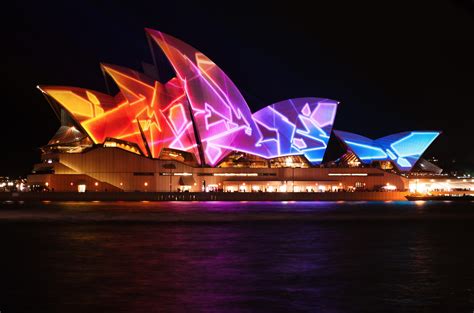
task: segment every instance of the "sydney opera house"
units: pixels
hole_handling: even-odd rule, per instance
[[[408,131],[373,140],[360,135],[333,129],[338,104],[335,100],[320,98],[297,98],[277,102],[252,113],[245,99],[231,80],[218,66],[203,54],[180,40],[155,30],[145,29],[154,54],[157,50],[170,63],[174,77],[163,82],[155,64],[144,64],[142,72],[115,65],[101,64],[106,80],[108,93],[74,87],[56,86],[38,86],[61,122],[60,128],[47,144],[41,148],[42,157],[28,178],[29,183],[56,191],[98,191],[199,192],[203,191],[244,192],[317,192],[341,190],[406,190],[408,186],[407,174],[420,168],[420,161],[426,170],[435,172],[441,170],[420,157],[441,132],[435,131]],[[325,160],[325,153],[331,136],[335,136],[347,153],[335,160]],[[118,92],[110,92],[112,86]]]

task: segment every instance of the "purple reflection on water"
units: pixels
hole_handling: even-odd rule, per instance
[[[418,204],[410,202],[286,202],[135,202],[49,203],[0,204],[0,245],[5,252],[0,259],[0,306],[7,312],[262,312],[420,312],[469,311],[473,304],[474,254],[471,243],[474,236],[474,203],[423,203],[421,213]]]

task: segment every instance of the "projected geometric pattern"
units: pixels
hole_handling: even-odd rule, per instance
[[[256,146],[261,139],[261,135],[247,104],[237,87],[219,67],[203,54],[187,44],[173,37],[154,30],[147,29],[148,34],[158,45],[162,50],[174,69],[186,92],[192,110],[202,146],[206,164],[215,165],[231,151],[238,150],[245,152],[251,152],[264,157],[270,155],[265,146]]]
[[[59,103],[83,128],[95,144],[103,143],[107,137],[124,140],[138,145],[143,154],[158,159],[162,148],[171,148],[194,153],[199,163],[199,155],[192,125],[190,118],[186,96],[181,86],[175,79],[171,80],[164,85],[147,77],[141,73],[122,67],[102,64],[102,68],[118,85],[120,92],[114,97],[94,91],[71,87],[41,86],[41,90]]]
[[[113,96],[94,91],[72,87],[43,86],[39,88],[64,108],[96,144],[102,143],[108,138],[116,138],[136,144],[144,155],[158,159],[163,148],[169,148],[191,152],[199,163],[214,166],[230,153],[234,151],[240,151],[260,156],[266,159],[289,155],[305,155],[312,164],[319,164],[322,160],[334,120],[337,107],[337,101],[313,98],[293,99],[280,102],[267,107],[252,115],[247,103],[236,86],[222,70],[206,56],[182,41],[157,31],[147,29],[148,36],[160,47],[175,71],[176,77],[163,84],[139,72],[127,68],[105,64],[101,65],[104,72],[111,77],[120,90],[118,94]]]
[[[101,64],[102,69],[115,83],[120,91],[114,96],[95,91],[73,87],[41,86],[41,90],[63,107],[95,144],[103,144],[109,137],[137,144],[143,155],[153,158],[159,158],[164,147],[192,153],[199,164],[215,166],[233,151],[247,152],[267,159],[291,155],[304,155],[313,166],[321,163],[325,152],[334,122],[338,102],[329,99],[311,98],[299,98],[286,100],[267,106],[253,114],[239,90],[226,74],[213,62],[203,54],[187,44],[173,37],[151,29],[146,29],[147,34],[161,49],[173,68],[176,76],[167,82],[160,82],[137,71],[115,65]],[[409,132],[397,134],[374,140],[354,134],[339,131],[335,132],[365,164],[375,160],[393,160],[400,170],[409,170],[433,140],[438,136],[440,132]]]
[[[415,164],[424,152],[440,133],[437,131],[418,131],[404,132],[391,135],[374,140],[355,134],[347,132],[335,130],[334,133],[360,159],[362,163],[369,164],[374,160],[385,161],[393,161],[399,170],[404,171],[410,171]]]
[[[286,100],[263,109],[253,115],[237,87],[219,67],[203,54],[185,43],[173,37],[154,30],[147,29],[148,34],[160,47],[170,62],[186,90],[202,145],[205,161],[208,165],[215,165],[230,152],[236,150],[253,154],[266,158],[271,158],[285,155],[304,154],[309,157],[313,164],[321,162],[334,119],[337,106],[335,101],[311,98],[305,99]],[[275,112],[279,112],[288,117],[277,122]],[[304,115],[301,111],[307,105],[308,115]],[[319,100],[323,101],[320,108],[316,109]],[[285,128],[277,128],[280,124]]]
[[[258,143],[258,145],[265,145],[270,153],[270,157],[302,154],[313,164],[319,164],[322,160],[328,143],[335,117],[337,106],[337,102],[332,100],[313,98],[300,98],[287,100],[268,106],[252,115],[264,136]]]

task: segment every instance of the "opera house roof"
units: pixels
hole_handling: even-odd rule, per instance
[[[200,165],[215,166],[231,153],[237,151],[268,159],[295,155],[304,156],[311,165],[321,164],[331,133],[335,118],[338,102],[333,100],[320,98],[302,98],[290,99],[271,104],[256,112],[252,113],[245,99],[232,81],[217,65],[202,53],[185,43],[171,36],[152,29],[146,29],[147,35],[161,50],[173,69],[175,76],[170,80],[162,82],[138,71],[115,65],[101,64],[102,69],[115,83],[120,91],[113,95],[76,87],[52,86],[39,86],[40,90],[63,109],[95,144],[102,144],[109,138],[131,143],[146,157],[159,158],[164,148],[190,152]],[[411,168],[421,154],[440,132],[430,132],[423,136],[420,132],[404,133],[383,138],[375,141],[360,136],[338,131],[337,136],[363,161],[382,158],[394,160],[401,170]],[[410,144],[423,140],[412,152]]]
[[[394,134],[373,140],[363,136],[343,131],[335,130],[334,133],[358,158],[362,163],[369,164],[373,161],[393,161],[396,167],[401,171],[410,171],[423,153],[438,136],[441,132],[437,131],[411,131]]]

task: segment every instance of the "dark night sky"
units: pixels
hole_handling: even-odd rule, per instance
[[[438,129],[445,132],[427,152],[427,156],[436,155],[446,160],[456,159],[460,163],[473,163],[474,152],[471,108],[474,104],[474,1],[381,1],[364,4],[357,1],[323,1],[309,5],[296,1],[285,1],[286,5],[246,3],[242,1],[222,1],[218,4],[198,1],[136,1],[126,3],[118,1],[24,1],[3,5],[2,34],[2,103],[1,126],[2,158],[0,174],[18,175],[28,173],[39,158],[38,147],[46,143],[59,126],[59,121],[35,86],[39,84],[70,85],[106,91],[98,62],[105,62],[139,69],[141,60],[152,62],[143,28],[150,27],[178,37],[204,53],[220,66],[238,86],[254,111],[279,100],[310,96],[332,98],[341,102],[334,128],[362,134],[374,138],[405,130]]]

